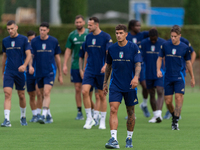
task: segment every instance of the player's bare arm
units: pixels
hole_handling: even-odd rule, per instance
[[[31,55],[32,56],[29,63],[29,74],[33,74],[34,72],[34,67],[32,65],[33,61],[33,57],[35,56]]]
[[[135,73],[134,77],[131,81],[130,86],[131,84],[133,89],[137,87],[138,83],[138,79],[140,75],[141,67],[141,62],[137,62],[135,65]]]
[[[67,48],[66,48],[64,56],[63,69],[64,76],[65,75],[67,75],[68,70],[67,66],[67,62],[68,62],[70,55],[71,57],[71,51],[72,53],[71,49]]]
[[[81,78],[83,79],[84,72],[83,69],[83,58],[79,57],[79,70]]]
[[[162,60],[163,58],[162,57],[158,57],[157,62],[157,77],[160,78],[162,77],[162,72],[160,70],[162,64]]]
[[[112,64],[107,64],[105,72],[104,80],[103,89],[105,96],[108,92],[108,88],[107,83],[109,77],[111,73],[112,68]]]
[[[190,60],[188,60],[187,62],[186,60],[186,65],[188,69],[189,73],[191,77],[191,87],[194,87],[195,85],[195,81],[193,71],[192,64]]]
[[[56,56],[55,54],[55,59],[58,70],[58,81],[61,83],[59,84],[63,84],[63,80],[61,68],[61,63],[60,56],[58,53]]]
[[[103,67],[101,69],[101,73],[105,73],[105,68],[106,70],[107,63],[105,63]]]
[[[19,72],[24,72],[25,71],[27,66],[29,63],[31,59],[31,51],[30,50],[26,50],[25,52],[26,56],[26,58],[23,65],[21,65],[18,69]]]
[[[2,64],[2,78],[4,75],[5,68],[5,64],[7,57],[7,56],[5,52],[3,53]]]

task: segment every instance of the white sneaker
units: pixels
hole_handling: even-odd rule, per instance
[[[101,125],[100,124],[99,129],[106,129],[106,126],[105,125]]]
[[[157,121],[156,118],[158,117],[153,116],[152,119],[151,119],[147,122],[151,123],[155,123]]]
[[[82,127],[85,129],[91,129],[92,127],[95,123],[95,121],[93,119],[89,121],[87,119],[85,125]]]

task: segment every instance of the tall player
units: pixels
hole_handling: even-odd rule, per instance
[[[34,71],[34,67],[29,62],[29,65],[27,67],[26,77],[27,89],[27,93],[28,91],[30,101],[30,105],[32,112],[33,115],[31,120],[29,121],[32,122],[37,122],[39,117],[40,117],[42,105],[42,96],[38,88],[36,83],[36,79],[34,75],[33,76]],[[27,36],[29,43],[30,43],[32,39],[36,37],[36,33],[35,32],[30,30],[30,31],[27,32]],[[36,102],[35,97],[37,94],[37,100]],[[32,64],[35,64],[34,61]]]
[[[181,28],[178,26],[173,26],[171,30],[171,41],[165,42],[162,47],[157,61],[157,75],[158,77],[162,77],[161,66],[162,62],[162,58],[165,57],[165,66],[166,70],[164,79],[165,99],[166,104],[168,109],[172,115],[172,130],[179,130],[178,124],[179,116],[180,116],[183,103],[183,96],[185,92],[185,80],[184,76],[182,72],[182,67],[184,67],[182,63],[183,60],[187,61],[186,62],[187,67],[191,77],[191,87],[194,87],[195,83],[192,66],[190,59],[189,47],[185,44],[180,41],[181,33]],[[172,102],[173,98],[173,94],[175,91],[175,109]]]
[[[116,37],[118,42],[109,47],[108,51],[107,60],[107,65],[105,74],[104,85],[104,91],[107,95],[108,89],[107,82],[112,70],[109,92],[110,115],[110,121],[109,119],[110,126],[111,138],[105,146],[107,148],[120,148],[117,139],[117,134],[118,120],[117,115],[119,106],[122,100],[123,96],[125,101],[128,117],[127,122],[127,129],[126,148],[130,148],[133,147],[132,142],[132,137],[135,124],[134,105],[138,104],[137,92],[136,90],[138,83],[139,74],[140,74],[142,58],[138,46],[130,41],[126,40],[127,33],[127,29],[125,25],[121,24],[115,27],[116,33]]]
[[[79,70],[79,54],[80,48],[82,44],[85,40],[86,36],[89,32],[88,29],[84,28],[85,22],[83,16],[79,15],[75,17],[75,22],[76,30],[72,31],[69,36],[66,45],[66,49],[64,57],[63,68],[63,72],[66,76],[68,71],[67,64],[67,63],[71,55],[72,55],[71,64],[71,82],[73,82],[75,87],[75,96],[78,113],[77,114],[76,120],[84,120],[81,108],[82,104],[81,97],[81,93],[82,81]]]
[[[164,93],[163,82],[163,78],[158,78],[157,75],[157,69],[156,64],[159,52],[161,48],[161,45],[167,41],[163,39],[158,37],[158,32],[155,28],[151,28],[153,29],[149,30],[149,38],[143,40],[139,46],[139,47],[141,50],[143,58],[143,60],[146,65],[146,74],[145,72],[146,79],[146,83],[148,91],[150,95],[150,102],[153,112],[153,117],[149,122],[153,123],[157,122],[158,123],[162,121],[162,108],[164,100],[163,91]],[[164,71],[164,65],[162,64],[161,70]],[[155,95],[157,91],[157,100],[155,99]]]
[[[10,118],[11,101],[13,86],[14,83],[19,97],[19,102],[21,113],[20,121],[22,126],[27,126],[26,117],[26,109],[25,88],[25,71],[28,64],[31,58],[31,48],[27,38],[25,36],[18,34],[17,29],[18,31],[18,27],[15,22],[15,21],[12,20],[7,22],[7,30],[9,34],[9,36],[3,39],[2,44],[3,55],[2,62],[3,87],[5,96],[4,107],[4,111],[5,119],[3,123],[2,122],[1,127],[11,127]]]
[[[135,20],[130,20],[129,23],[128,28],[130,32],[128,32],[128,34],[126,38],[127,40],[131,41],[139,46],[139,45],[143,39],[147,38],[148,36],[148,31],[146,31],[140,32],[141,28],[141,25],[139,21]],[[140,104],[140,108],[141,108],[143,112],[145,117],[150,117],[150,114],[147,107],[148,93],[146,85],[145,76],[145,64],[143,63],[142,62],[141,69],[139,80],[142,87],[143,102]]]
[[[87,64],[85,70],[84,76],[82,84],[82,88],[83,100],[85,108],[87,118],[84,126],[82,127],[85,129],[91,129],[91,128],[95,123],[95,122],[92,117],[91,112],[91,106],[89,94],[91,87],[91,86],[95,85],[97,87],[101,102],[101,118],[100,122],[99,129],[106,129],[105,123],[107,106],[106,97],[103,92],[103,86],[104,74],[106,65],[105,60],[106,56],[106,52],[108,48],[112,43],[112,39],[111,39],[110,35],[102,31],[99,27],[99,19],[96,17],[90,17],[88,23],[88,28],[91,33],[87,35],[86,40],[86,46],[85,59],[87,60]]]
[[[49,28],[49,24],[46,22],[41,23],[41,24],[39,28],[40,36],[35,37],[31,42],[31,44],[35,61],[36,65],[35,70],[38,87],[40,91],[43,96],[43,108],[42,115],[38,120],[39,123],[44,124],[48,123],[52,123],[53,121],[52,117],[50,113],[48,113],[50,104],[50,98],[51,90],[53,86],[56,75],[56,71],[58,67],[58,80],[62,85],[63,81],[62,74],[60,57],[59,55],[61,52],[59,44],[57,39],[49,35],[48,34],[50,29]]]

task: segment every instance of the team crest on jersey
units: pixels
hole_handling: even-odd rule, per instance
[[[124,54],[123,52],[119,52],[119,57],[122,58],[123,58]]]
[[[12,41],[11,44],[12,47],[16,46],[15,45],[15,41]]]
[[[96,43],[96,39],[92,39],[92,44],[95,45]]]
[[[42,48],[43,50],[46,49],[46,44],[44,44],[46,43],[42,44]]]
[[[133,38],[132,41],[132,42],[136,44],[137,42],[137,38]]]
[[[172,54],[175,55],[176,53],[176,49],[172,49]]]
[[[152,45],[151,47],[151,51],[153,51],[154,53],[155,49],[155,45]]]
[[[77,41],[77,40],[76,36],[73,40],[73,41]]]

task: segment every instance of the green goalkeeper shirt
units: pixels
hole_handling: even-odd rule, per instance
[[[72,50],[71,68],[72,69],[79,69],[79,54],[80,48],[83,42],[85,41],[86,37],[86,36],[89,32],[88,28],[87,30],[86,28],[85,31],[83,34],[79,34],[77,30],[75,30],[70,33],[66,44],[66,48],[68,48]]]

